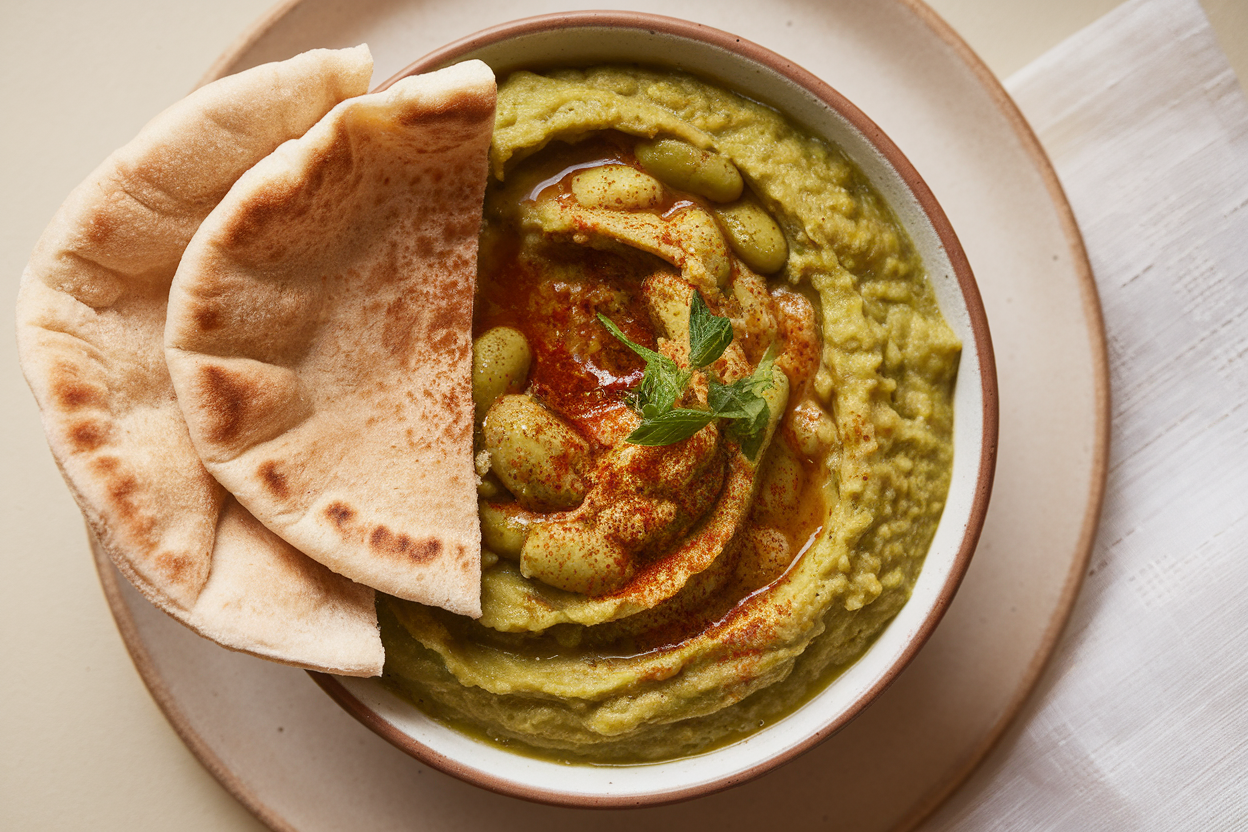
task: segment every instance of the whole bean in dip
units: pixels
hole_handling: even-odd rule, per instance
[[[938,310],[921,261],[885,203],[843,154],[766,107],[684,74],[600,66],[582,71],[516,72],[500,87],[480,253],[473,369],[479,504],[484,543],[483,614],[479,621],[392,598],[380,603],[388,684],[432,714],[499,740],[571,759],[618,762],[671,758],[733,740],[790,711],[856,659],[908,599],[943,508],[952,460],[952,394],[960,347]]]

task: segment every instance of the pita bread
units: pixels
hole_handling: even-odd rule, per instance
[[[371,590],[343,579],[294,550],[250,517],[203,468],[191,444],[164,361],[163,340],[168,290],[185,247],[200,224],[244,172],[284,142],[303,134],[340,101],[366,92],[372,67],[367,47],[337,51],[320,50],[223,79],[198,90],[150,122],[134,140],[108,158],[66,200],[39,241],[22,278],[18,301],[18,345],[23,370],[38,402],[54,456],[98,540],[119,568],[148,598],[183,623],[231,648],[294,664],[354,675],[377,675],[383,660]]]
[[[202,226],[188,248],[172,287],[166,332],[167,360],[193,442],[209,470],[266,526],[332,570],[389,594],[473,616],[480,615],[480,537],[472,459],[471,326],[477,247],[495,102],[494,75],[484,63],[474,61],[398,82],[390,90],[344,102],[298,141],[289,143],[247,172]]]

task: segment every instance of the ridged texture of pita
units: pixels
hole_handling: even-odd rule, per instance
[[[344,102],[301,139],[286,145],[245,174],[199,230],[187,251],[172,288],[166,334],[168,364],[193,440],[207,467],[264,525],[335,571],[389,594],[470,615],[480,615],[480,538],[472,457],[471,322],[477,246],[495,101],[493,73],[475,61],[398,82],[390,90]]]
[[[163,341],[168,291],[185,248],[203,220],[246,170],[288,140],[301,136],[339,102],[366,92],[373,63],[366,47],[336,51],[319,50],[214,82],[170,107],[94,171],[66,200],[37,244],[22,278],[17,307],[19,352],[23,369],[40,407],[52,452],[99,542],[120,569],[149,599],[186,625],[228,647],[288,663],[354,675],[377,675],[383,660],[371,590],[351,583],[296,551],[249,516],[205,470],[192,446],[164,360]]]

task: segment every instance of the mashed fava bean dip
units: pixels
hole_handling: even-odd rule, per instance
[[[500,86],[479,254],[473,330],[474,445],[483,546],[482,615],[477,619],[382,595],[379,600],[387,684],[433,716],[507,744],[565,759],[632,763],[687,755],[740,737],[792,710],[861,655],[909,597],[942,512],[952,464],[953,389],[961,345],[941,316],[920,258],[883,199],[844,154],[767,107],[691,76],[636,68],[515,72]]]

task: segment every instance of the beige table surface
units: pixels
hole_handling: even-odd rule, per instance
[[[81,519],[46,449],[35,406],[17,367],[11,307],[22,268],[37,237],[65,195],[109,152],[129,140],[150,117],[187,92],[215,58],[255,21],[271,10],[270,0],[221,0],[169,3],[158,0],[4,0],[0,5],[0,163],[3,167],[3,220],[0,224],[0,289],[7,311],[0,312],[0,541],[0,794],[0,830],[258,830],[264,828],[215,781],[182,744],[148,696],[115,629],[90,560]],[[1002,79],[1116,5],[1120,0],[930,0]],[[1241,81],[1248,78],[1248,0],[1203,0],[1204,8]]]

